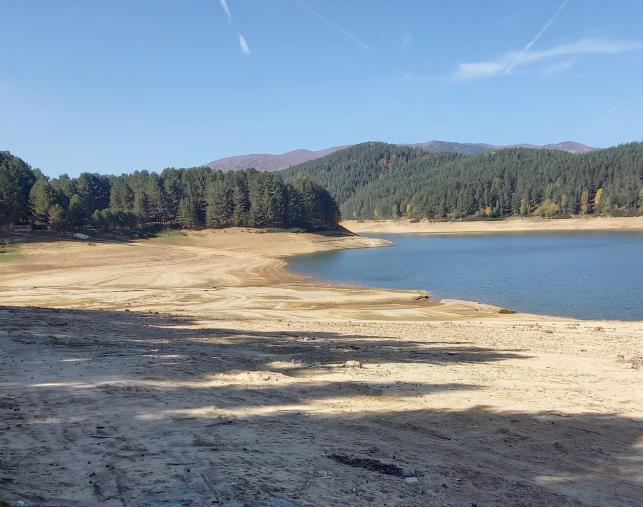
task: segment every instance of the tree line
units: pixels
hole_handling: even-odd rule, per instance
[[[560,217],[583,214],[635,215],[643,213],[643,143],[632,143],[584,154],[573,154],[561,151],[520,148],[493,150],[474,156],[451,153],[432,154],[413,148],[377,143],[364,143],[282,171],[287,181],[305,176],[325,186],[337,198],[343,217],[357,219],[406,217],[412,219],[428,218],[432,219],[495,218],[514,216],[531,216]]]
[[[56,229],[76,229],[89,226],[105,230],[135,227],[151,223],[173,224],[186,228],[221,228],[230,226],[317,229],[335,228],[340,220],[339,209],[333,197],[320,185],[302,177],[286,183],[280,175],[272,173],[261,173],[252,169],[226,173],[205,167],[182,169],[167,168],[160,173],[141,171],[117,176],[83,173],[75,179],[65,175],[51,179],[8,152],[0,152],[0,226],[25,224]]]

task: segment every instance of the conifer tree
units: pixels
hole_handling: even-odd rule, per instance
[[[47,181],[43,178],[36,181],[32,186],[29,193],[29,204],[34,224],[47,224],[49,220],[49,209],[56,204],[56,194]]]
[[[189,197],[183,197],[179,203],[178,209],[177,222],[183,227],[190,229],[197,227],[198,221],[196,205],[193,199]]]

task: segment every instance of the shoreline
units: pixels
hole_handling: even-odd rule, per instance
[[[185,299],[193,295],[197,306],[177,305],[176,297],[168,297],[166,283],[151,283],[145,278],[140,283],[128,284],[124,291],[145,291],[156,299],[169,299],[166,311],[192,315],[200,311],[209,313],[230,309],[229,305],[198,301],[204,299],[200,291],[211,292],[212,274],[224,280],[216,280],[217,291],[233,297],[240,291],[249,292],[239,299],[246,303],[239,310],[253,308],[247,317],[261,318],[276,310],[285,317],[300,318],[301,310],[320,311],[328,318],[364,318],[368,320],[419,320],[476,319],[481,318],[566,320],[603,323],[637,323],[641,320],[601,319],[584,319],[571,316],[529,313],[480,301],[461,299],[434,299],[430,290],[399,288],[370,287],[364,285],[333,282],[290,270],[288,258],[343,249],[388,247],[394,245],[390,240],[359,235],[356,231],[377,234],[469,234],[542,232],[536,226],[543,226],[540,220],[487,221],[474,223],[386,221],[344,222],[344,226],[355,235],[329,235],[313,233],[277,233],[245,228],[214,230],[188,231],[166,238],[146,239],[120,244],[151,249],[160,246],[186,250],[199,249],[192,244],[201,240],[236,239],[241,243],[252,241],[249,255],[239,257],[240,263],[230,262],[237,256],[238,246],[222,251],[230,263],[223,271],[210,274],[204,269],[196,269],[185,282],[186,287],[173,287],[173,291],[186,293]],[[29,280],[25,277],[38,274],[39,270],[31,273],[16,272],[20,283],[12,285],[11,278],[6,289],[0,289],[0,304],[10,304],[11,299],[46,307],[75,308],[79,303],[83,307],[116,310],[155,310],[153,306],[113,298],[112,282],[99,281],[91,287],[96,296],[103,294],[106,301],[100,302],[94,299],[88,304],[79,284],[70,283],[91,280],[90,270],[82,269],[70,281],[64,271],[70,267],[63,265],[55,274],[54,280],[62,279],[74,288],[66,294],[53,296],[51,290],[36,287],[41,277]],[[82,248],[92,240],[45,243],[23,243],[26,253],[35,248],[37,257],[43,250],[57,254],[56,243],[64,250]],[[634,231],[643,230],[643,216],[633,220],[604,223],[591,230],[617,230]],[[570,224],[574,228],[548,230],[590,230],[578,228],[588,222],[601,219],[593,218]],[[119,243],[99,242],[98,246],[118,249]],[[21,255],[15,265],[24,267],[30,260]],[[9,296],[17,287],[23,292],[19,298]],[[263,288],[273,287],[273,297],[267,297]],[[3,264],[0,264],[0,288],[3,282]],[[269,243],[265,250],[262,245],[264,237]],[[64,285],[57,285],[55,292],[64,289]],[[170,256],[170,264],[176,262],[176,256]],[[209,262],[201,255],[196,255],[204,263]],[[137,275],[140,270],[127,267]],[[201,280],[197,273],[205,275]],[[32,291],[24,291],[29,285]]]
[[[499,220],[457,221],[440,222],[424,220],[415,223],[405,219],[395,220],[367,220],[361,221],[349,220],[342,222],[342,226],[354,233],[419,234],[481,234],[530,232],[601,231],[643,232],[643,216],[637,217],[604,217],[553,219],[527,218],[514,218]]]
[[[407,221],[393,221],[389,220],[373,221],[343,221],[342,226],[359,237],[360,233],[374,234],[447,235],[507,234],[522,233],[589,231],[604,231],[643,232],[643,215],[632,221],[630,217],[626,218],[629,222],[623,223],[620,218],[615,222],[599,223],[599,228],[591,227],[585,222],[597,219],[580,219],[566,228],[548,227],[548,223],[542,224],[542,229],[537,228],[540,220],[521,219],[519,223],[508,224],[503,221],[483,222],[497,226],[490,228],[466,227],[469,223],[439,222],[412,223]],[[502,306],[487,302],[452,298],[434,299],[431,289],[417,289],[374,287],[366,285],[327,281],[314,275],[301,274],[290,270],[287,258],[324,252],[330,250],[319,250],[314,252],[294,253],[283,257],[286,261],[286,268],[290,272],[304,277],[314,283],[365,290],[386,291],[406,291],[427,294],[431,302],[457,303],[483,305],[502,317],[513,316],[527,318],[555,320],[574,320],[582,322],[623,323],[643,323],[642,319],[611,319],[585,318],[568,315],[558,315],[524,312],[508,306]],[[366,244],[347,248],[366,248],[395,247],[394,243],[386,239],[367,236],[363,238],[381,241],[385,244]],[[442,230],[442,225],[466,225],[462,229],[446,232]],[[494,229],[492,230],[474,230],[476,229]],[[417,225],[420,231],[415,231]]]
[[[211,316],[222,312],[235,318],[266,318],[275,317],[305,319],[316,316],[327,319],[406,320],[460,319],[504,316],[501,308],[483,303],[460,300],[429,300],[426,291],[406,289],[379,289],[330,283],[290,271],[287,259],[292,256],[338,249],[388,246],[390,241],[359,236],[330,236],[308,233],[268,233],[247,228],[201,231],[127,243],[97,243],[93,246],[81,241],[24,244],[20,261],[0,264],[0,304],[71,308],[79,307],[112,310],[167,311],[182,314]],[[15,268],[12,273],[7,269],[12,263]],[[138,252],[133,259],[131,249]]]

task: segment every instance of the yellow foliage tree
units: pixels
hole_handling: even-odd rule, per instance
[[[589,211],[589,194],[587,190],[586,190],[582,192],[581,199],[581,210],[583,214],[587,214]]]
[[[599,188],[596,193],[594,199],[594,208],[595,212],[599,212],[601,209],[601,204],[603,200],[604,190],[601,188]]]
[[[554,216],[560,211],[560,207],[556,202],[551,199],[546,199],[541,205],[538,209],[538,214],[547,218]]]
[[[568,212],[569,202],[569,198],[567,194],[565,193],[564,192],[561,196],[561,207],[563,211],[563,212],[567,213]]]

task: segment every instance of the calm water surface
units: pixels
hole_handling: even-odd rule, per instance
[[[643,320],[643,232],[577,232],[450,236],[398,235],[377,234],[372,236],[388,239],[395,243],[394,247],[335,251],[295,257],[288,262],[293,270],[329,281],[375,287],[424,289],[430,291],[436,299],[451,298],[485,302],[524,312],[568,316],[589,319]]]

